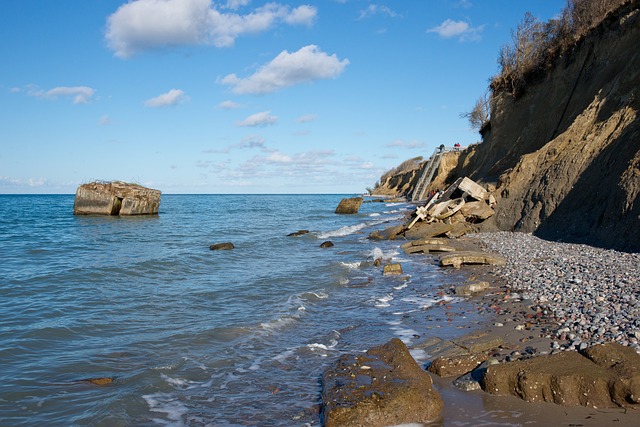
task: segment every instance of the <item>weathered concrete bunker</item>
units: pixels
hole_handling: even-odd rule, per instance
[[[161,191],[148,188],[138,185],[119,181],[107,182],[97,181],[81,185],[77,188],[74,204],[74,215],[118,215],[122,216],[141,215],[150,215],[157,214],[159,210]]]

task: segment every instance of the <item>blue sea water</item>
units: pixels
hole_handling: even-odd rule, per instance
[[[335,215],[334,210],[343,195],[163,195],[159,216],[127,217],[73,216],[73,195],[2,195],[0,203],[0,424],[10,426],[56,425],[127,426],[267,426],[320,425],[320,377],[324,368],[344,352],[363,351],[395,336],[412,346],[439,324],[443,303],[463,305],[439,292],[456,276],[445,276],[427,256],[407,257],[399,248],[400,243],[367,239],[369,232],[395,224],[411,207],[401,203],[364,203],[357,215]],[[373,260],[379,257],[403,263],[403,276],[384,276]],[[447,337],[462,333],[445,320],[436,335]],[[230,251],[209,251],[209,244],[230,241],[237,247]],[[114,379],[110,385],[96,385],[82,380],[103,377]],[[286,235],[305,228],[311,232],[298,238]],[[336,245],[323,250],[319,244],[328,239]],[[418,361],[426,355],[413,352]]]

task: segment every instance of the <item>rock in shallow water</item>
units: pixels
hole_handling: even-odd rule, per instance
[[[210,246],[210,250],[231,250],[235,248],[235,246],[230,242],[226,242],[224,243],[220,243],[214,244]]]
[[[411,356],[405,344],[395,338],[385,344],[371,349],[363,354],[341,356],[336,363],[325,371],[322,377],[322,392],[324,427],[354,427],[358,426],[377,427],[413,423],[428,423],[439,417],[443,404],[441,397],[433,388],[431,378]]]
[[[356,197],[352,198],[346,198],[342,199],[335,211],[336,214],[354,214],[358,213],[360,207],[363,201],[363,197]]]

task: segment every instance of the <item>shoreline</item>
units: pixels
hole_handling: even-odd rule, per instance
[[[640,254],[620,252],[583,245],[546,241],[525,233],[507,232],[473,233],[459,239],[484,251],[501,255],[508,259],[505,266],[464,266],[454,271],[467,277],[467,281],[488,281],[490,289],[468,297],[484,319],[477,327],[476,331],[500,338],[505,343],[491,355],[504,364],[511,360],[580,349],[603,342],[617,341],[633,347],[639,353],[640,308],[636,296],[640,294],[639,272]],[[452,384],[456,377],[440,377],[431,373],[434,384],[442,394],[445,404],[441,419],[432,425],[534,425],[599,426],[606,425],[629,426],[637,425],[637,414],[624,408],[600,409],[578,406],[567,407],[551,403],[531,403],[512,396],[497,396],[481,391],[461,391]],[[471,410],[479,412],[472,417],[459,415]],[[472,418],[484,414],[489,419]]]

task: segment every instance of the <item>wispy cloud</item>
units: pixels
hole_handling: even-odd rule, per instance
[[[309,5],[303,5],[293,8],[289,6],[276,3],[269,3],[246,14],[220,12],[211,0],[133,0],[120,6],[107,20],[105,36],[109,47],[118,58],[129,58],[140,52],[159,48],[192,45],[213,45],[217,47],[228,47],[233,45],[238,37],[247,34],[264,32],[282,23],[290,25],[313,25],[317,15],[317,9]],[[226,8],[234,10],[247,5],[248,1],[238,0],[226,2]]]
[[[107,115],[103,115],[99,120],[99,124],[102,126],[107,126],[111,124],[112,123],[111,118]]]
[[[361,10],[360,14],[358,19],[363,19],[371,17],[375,15],[385,15],[394,18],[401,16],[395,12],[387,6],[375,4],[371,4],[365,9]]]
[[[468,22],[462,21],[456,21],[449,19],[447,19],[437,26],[427,30],[428,33],[435,33],[444,38],[457,38],[461,41],[478,41],[481,37],[480,33],[484,30],[484,26],[472,27]]]
[[[180,103],[188,100],[189,98],[182,90],[178,89],[172,89],[165,93],[153,98],[149,99],[144,102],[145,106],[153,108],[170,106],[174,106]]]
[[[226,110],[230,110],[242,108],[244,107],[244,105],[230,100],[226,100],[228,101],[224,101],[219,104],[218,105],[219,108]]]
[[[384,146],[389,147],[398,148],[413,149],[420,148],[424,147],[425,144],[421,142],[415,140],[407,142],[400,140],[396,140],[394,141],[389,143]]]
[[[93,100],[96,91],[93,88],[85,86],[64,87],[57,87],[47,90],[40,89],[35,86],[30,86],[27,91],[27,95],[35,97],[54,100],[60,98],[68,98],[72,99],[73,104],[86,104]]]
[[[303,115],[297,118],[296,121],[299,123],[306,123],[314,121],[317,119],[317,116],[313,114],[306,114],[308,115]]]
[[[264,65],[254,74],[246,78],[240,78],[235,74],[228,75],[220,80],[221,83],[232,87],[233,92],[240,94],[262,94],[271,93],[290,86],[312,82],[321,79],[335,78],[341,74],[349,63],[348,59],[339,60],[335,54],[329,55],[314,45],[308,45],[295,52],[282,51],[279,55],[270,62]]]
[[[219,149],[212,149],[204,150],[204,153],[229,153],[233,150],[238,149],[243,150],[258,149],[265,152],[271,152],[273,151],[267,148],[265,139],[260,135],[254,134],[256,135],[250,135],[242,139],[239,143],[228,145],[226,147]]]
[[[278,120],[278,116],[272,115],[270,111],[266,111],[253,114],[241,121],[237,122],[237,126],[242,127],[262,127],[276,124]]]

